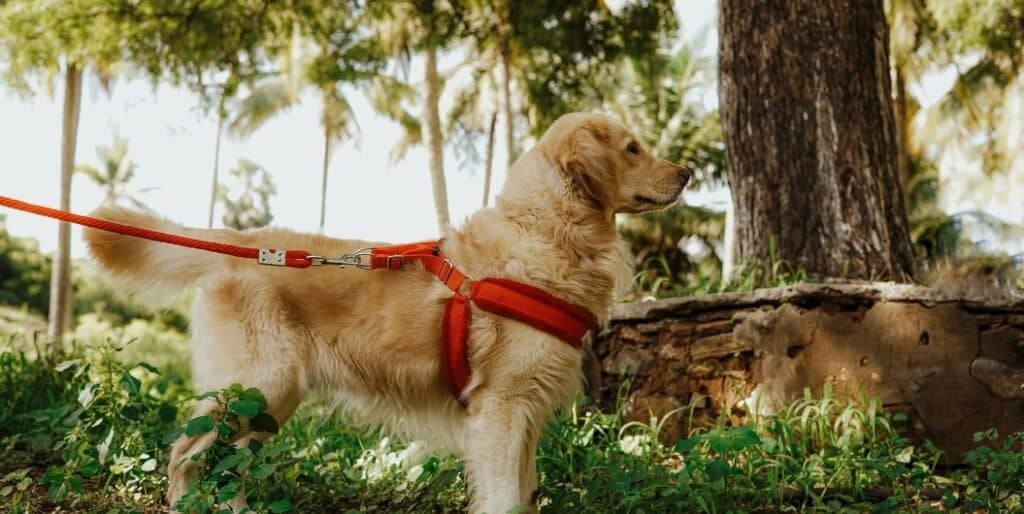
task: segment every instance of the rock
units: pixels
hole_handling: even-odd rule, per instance
[[[1024,315],[1024,299],[1018,296],[957,298],[954,291],[893,284],[826,283],[618,305],[612,311],[612,323],[595,346],[596,356],[602,363],[604,388],[595,396],[606,406],[614,406],[617,390],[624,380],[633,380],[628,405],[667,410],[669,405],[691,405],[694,428],[725,416],[740,423],[748,411],[770,412],[773,408],[802,394],[805,388],[818,392],[829,383],[838,394],[869,394],[905,412],[919,430],[955,459],[974,446],[972,433],[994,427],[1003,435],[1024,429]],[[681,425],[691,418],[690,412],[684,419],[669,419],[667,434],[685,434],[691,427]]]

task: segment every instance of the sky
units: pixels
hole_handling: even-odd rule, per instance
[[[130,157],[138,165],[133,187],[148,190],[137,198],[159,213],[185,225],[205,226],[211,185],[217,119],[198,108],[198,97],[185,89],[153,84],[143,79],[117,80],[110,95],[103,92],[95,78],[86,78],[77,148],[77,162],[99,166],[96,147],[111,144],[115,131],[128,139]],[[329,175],[326,233],[338,237],[401,242],[436,238],[437,230],[425,149],[415,146],[400,163],[391,163],[389,153],[400,136],[400,127],[374,114],[361,95],[351,95],[360,129],[358,140],[344,143],[333,154]],[[313,233],[318,229],[322,150],[323,142],[319,127],[319,103],[315,94],[307,94],[299,105],[276,117],[244,141],[226,135],[221,148],[221,177],[242,158],[253,160],[271,172],[278,188],[271,204],[275,225]],[[0,194],[52,206],[58,204],[61,92],[59,80],[54,95],[40,94],[26,99],[0,89]],[[449,149],[445,161],[451,219],[456,224],[481,205],[483,182],[482,165],[463,170]],[[8,229],[15,235],[35,237],[46,252],[56,247],[57,223],[37,216],[5,211]],[[684,37],[689,38],[714,24],[715,0],[680,0],[676,3]],[[83,176],[75,177],[71,210],[85,213],[100,205],[103,192]],[[498,132],[492,193],[500,191],[505,175],[506,151]],[[727,193],[688,192],[683,200],[722,209]],[[80,229],[72,229],[72,255],[78,257],[85,255]],[[924,96],[942,95],[942,77],[927,81]],[[713,54],[718,43],[713,29],[708,34],[705,51]],[[423,74],[415,61],[410,72],[413,78]],[[455,60],[450,57],[441,61],[442,69]]]

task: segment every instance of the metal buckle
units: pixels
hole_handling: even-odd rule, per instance
[[[449,259],[445,259],[442,263],[437,273],[437,277],[445,284],[447,283],[453,273],[455,269],[453,263]],[[447,269],[445,269],[445,265],[447,265]]]
[[[372,269],[372,263],[364,261],[363,257],[367,257],[372,256],[373,252],[371,248],[360,248],[354,252],[342,255],[336,258],[312,255],[306,257],[310,262],[311,266],[335,265],[340,268],[353,267],[364,270],[368,270]]]

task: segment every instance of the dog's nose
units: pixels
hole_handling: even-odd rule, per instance
[[[689,169],[680,166],[677,172],[680,185],[685,188],[688,183],[692,177],[692,173]]]

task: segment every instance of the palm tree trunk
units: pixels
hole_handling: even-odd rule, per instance
[[[517,155],[514,142],[514,122],[512,114],[511,80],[510,49],[507,34],[502,37],[500,44],[500,49],[503,73],[502,84],[503,103],[505,119],[507,161],[510,166],[513,164]]]
[[[322,169],[321,199],[320,206],[319,231],[321,234],[324,233],[325,225],[326,203],[328,179],[328,173],[331,150],[331,134],[329,130],[325,128],[324,133],[324,143]]]
[[[216,137],[212,184],[208,212],[208,228],[212,228],[217,195],[219,176],[219,162],[220,148],[226,115],[224,108],[224,100],[222,95],[218,111],[218,121]]]
[[[440,84],[437,67],[437,51],[436,47],[431,46],[426,49],[425,62],[425,83],[426,93],[424,115],[426,119],[428,148],[434,200],[440,234],[443,236],[450,224],[446,187],[443,163],[443,143],[441,133],[439,110]]]
[[[60,193],[59,208],[66,211],[70,209],[70,200],[81,98],[81,70],[77,65],[68,64],[65,73],[65,85],[61,150]],[[52,267],[48,326],[48,338],[52,341],[57,341],[66,331],[70,323],[71,293],[70,226],[67,222],[61,222],[59,226],[58,243]]]
[[[486,150],[485,165],[484,185],[482,206],[487,208],[490,194],[491,179],[493,166],[493,160],[495,137],[495,130],[498,113],[494,112],[491,118],[488,131],[488,137]]]

